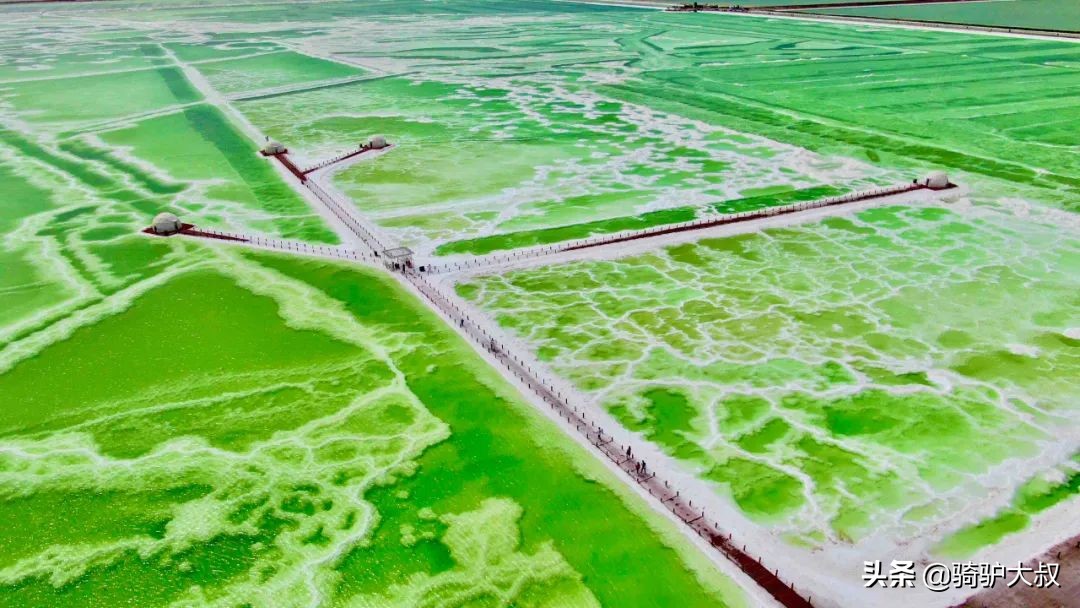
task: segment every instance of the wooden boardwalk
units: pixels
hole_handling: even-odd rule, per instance
[[[692,530],[704,539],[786,608],[814,608],[809,596],[803,596],[793,585],[783,581],[778,570],[770,570],[761,559],[752,557],[744,544],[740,549],[730,533],[725,534],[717,521],[710,519],[704,510],[697,508],[676,489],[648,468],[647,463],[634,454],[631,447],[619,445],[604,430],[588,419],[584,411],[568,402],[565,396],[524,361],[472,319],[435,286],[418,273],[406,270],[402,274],[424,297],[466,335],[486,350],[515,377],[536,394],[595,448]]]
[[[1026,566],[1037,567],[1039,562],[1050,564],[1055,563],[1060,565],[1057,580],[1060,585],[1043,588],[1030,587],[1021,582],[1009,588],[1006,581],[998,581],[993,588],[975,594],[954,608],[1074,608],[1080,605],[1080,536],[1076,536],[1053,547],[1036,557],[1025,562]],[[1033,576],[1027,573],[1026,577],[1030,580]],[[1005,565],[1016,567],[1014,563]]]
[[[301,241],[278,239],[260,235],[250,235],[226,232],[210,229],[201,229],[189,224],[184,224],[180,231],[168,234],[159,234],[154,232],[152,228],[142,229],[142,233],[157,237],[181,236],[210,239],[244,245],[261,249],[268,249],[310,256],[335,258],[344,260],[372,262],[377,261],[378,256],[372,253],[360,252],[342,247],[327,245],[316,245]]]
[[[729,561],[785,608],[814,608],[810,596],[782,578],[778,568],[770,569],[761,558],[755,556],[702,509],[648,467],[647,463],[634,454],[631,445],[619,445],[609,433],[588,418],[584,410],[570,403],[566,396],[533,367],[459,307],[452,296],[444,293],[413,267],[399,268],[400,276],[411,285],[438,311],[465,336],[473,341],[571,426],[595,449],[689,528]],[[822,207],[862,201],[923,189],[921,185],[911,183],[810,202],[712,218],[537,249],[542,254],[570,251],[741,222]],[[361,148],[328,160],[306,171],[296,168],[285,154],[274,155],[351,231],[370,248],[376,257],[387,248],[350,210],[314,182],[306,178],[307,173],[365,152],[367,147]],[[520,259],[521,251],[504,258],[509,260]],[[440,268],[447,271],[458,264],[446,264]]]
[[[798,11],[808,9],[864,7],[883,6],[893,6],[917,4],[943,4],[952,3],[983,2],[987,0],[857,0],[849,2],[825,2],[805,4],[780,4],[761,7],[773,11]],[[666,10],[670,12],[733,12],[731,5],[738,3],[716,4],[686,4],[671,6]],[[757,7],[752,6],[740,6],[740,11],[753,12]]]
[[[355,235],[367,246],[372,250],[374,256],[378,257],[380,252],[395,247],[396,244],[389,245],[383,242],[374,235],[372,231],[365,227],[364,223],[350,212],[346,205],[342,204],[312,180],[305,180],[304,185]]]
[[[307,179],[306,174],[302,171],[289,159],[287,151],[282,153],[271,154],[261,153],[265,156],[269,156],[274,158],[277,160],[302,183],[306,183]]]
[[[299,169],[288,157],[288,152],[273,154],[261,152],[263,156],[274,157],[291,173],[336,217],[354,234],[360,238],[362,242],[372,250],[374,256],[378,257],[380,252],[395,246],[384,243],[376,237],[373,230],[365,226],[364,222],[351,213],[347,205],[342,204],[312,180],[308,179],[307,174],[335,163],[343,161],[374,149],[366,145],[362,145],[357,149],[337,156],[304,170]]]
[[[925,191],[926,187],[912,182],[815,200],[699,219],[638,230],[562,242],[543,246],[519,249],[457,261],[426,264],[432,273],[440,273],[491,267],[514,263],[522,260],[599,247],[679,233],[706,229],[726,225],[744,223],[821,208],[839,206],[875,200],[919,190]]]
[[[649,470],[646,463],[633,454],[630,446],[620,446],[604,430],[588,419],[584,411],[570,404],[562,393],[540,375],[525,361],[516,355],[466,314],[445,294],[414,269],[403,268],[400,275],[466,335],[487,351],[501,364],[570,424],[596,449],[710,545],[718,551],[786,608],[813,608],[809,595],[804,596],[791,584],[783,581],[778,570],[770,570],[760,558],[753,557],[744,545],[740,548],[729,533],[724,535],[719,524],[668,483]],[[376,257],[387,247],[377,239],[341,204],[311,180],[303,179],[303,173],[298,170],[293,174],[358,237],[373,250],[368,255]]]
[[[300,171],[305,176],[315,171],[352,158],[375,149],[365,144],[356,149],[323,161]],[[393,146],[387,145],[384,149],[388,149]]]
[[[740,223],[818,208],[856,203],[927,188],[922,185],[913,183],[890,188],[881,189],[811,202],[778,207],[771,207],[740,214],[723,216],[620,235],[591,243],[584,243],[565,247],[562,251],[571,251],[690,231],[707,229],[713,227]]]
[[[202,230],[191,224],[181,224],[181,229],[176,232],[163,234],[155,232],[152,227],[145,228],[141,232],[154,236],[167,237],[179,234],[187,236],[227,241],[246,242],[250,239],[241,235],[235,235],[209,230]]]
[[[946,21],[920,20],[865,16],[843,15],[832,13],[816,13],[811,10],[803,11],[789,10],[775,10],[770,6],[748,7],[737,14],[767,17],[776,16],[806,20],[822,20],[832,22],[844,22],[875,25],[890,24],[920,29],[936,29],[969,31],[1053,38],[1080,39],[1080,32],[1065,30],[1032,28],[1011,26],[1007,27]]]

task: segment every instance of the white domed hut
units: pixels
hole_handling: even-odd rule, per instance
[[[287,153],[287,150],[283,144],[275,140],[268,140],[262,149],[262,153],[268,156]]]
[[[385,137],[380,135],[376,135],[371,138],[367,146],[371,149],[384,149],[389,145]]]
[[[152,229],[155,234],[167,235],[178,232],[183,228],[182,224],[177,216],[171,213],[163,212],[153,218]]]
[[[942,190],[950,187],[950,183],[946,173],[941,171],[936,171],[917,181],[919,184],[933,190]]]

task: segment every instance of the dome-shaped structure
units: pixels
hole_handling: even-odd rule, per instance
[[[388,147],[388,143],[384,136],[376,135],[371,138],[367,146],[371,149],[382,149]]]
[[[283,144],[274,140],[268,140],[261,150],[264,155],[273,155],[286,153],[287,151]]]
[[[920,184],[934,190],[940,190],[948,188],[951,185],[946,173],[941,171],[937,171],[929,174],[919,181]]]
[[[182,225],[178,217],[171,213],[163,212],[156,215],[151,226],[155,234],[172,234],[178,232],[182,229]]]

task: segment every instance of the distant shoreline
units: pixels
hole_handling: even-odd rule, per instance
[[[804,8],[795,9],[790,7],[810,5],[783,5],[787,8],[778,9],[770,5],[744,6],[748,10],[736,12],[713,10],[701,10],[701,14],[720,14],[747,17],[793,19],[807,21],[820,21],[841,24],[850,23],[909,29],[940,30],[957,32],[1012,36],[1036,39],[1073,41],[1080,40],[1080,32],[1069,30],[1056,30],[1039,28],[994,26],[947,21],[920,20],[891,17],[876,17],[815,12]],[[556,0],[558,1],[662,10],[679,4],[663,0]],[[896,2],[882,2],[877,5],[888,6]],[[967,0],[973,2],[990,0]],[[931,0],[923,3],[938,3]]]

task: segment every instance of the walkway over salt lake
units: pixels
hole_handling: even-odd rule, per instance
[[[689,13],[708,12],[748,15],[762,17],[780,17],[804,20],[817,20],[872,24],[889,24],[924,29],[929,28],[951,30],[958,30],[1061,39],[1080,39],[1080,32],[1064,29],[987,25],[958,21],[909,19],[880,16],[845,14],[827,11],[834,9],[847,9],[929,4],[935,5],[948,4],[983,3],[988,0],[857,0],[853,1],[826,1],[802,4],[790,4],[734,6],[730,3],[718,4],[691,3],[669,5],[665,10],[669,12]],[[659,7],[659,3],[646,0],[628,0],[636,5]]]
[[[288,150],[284,150],[280,152],[260,152],[263,156],[275,158],[294,176],[302,183],[307,182],[307,175],[313,172],[375,150],[388,149],[393,146],[387,144],[380,148],[375,148],[368,144],[364,144],[355,149],[325,160],[305,169],[301,169],[296,166],[288,156]]]
[[[664,508],[733,564],[785,608],[812,608],[811,597],[784,580],[778,569],[771,569],[706,513],[635,454],[632,436],[620,443],[587,415],[585,408],[576,406],[538,369],[539,365],[525,354],[516,352],[496,329],[471,316],[454,294],[445,291],[424,275],[489,266],[527,258],[608,246],[639,240],[739,223],[748,223],[809,210],[867,202],[920,190],[939,190],[955,187],[938,173],[936,186],[932,182],[933,178],[808,202],[710,218],[550,246],[460,262],[434,264],[409,260],[404,264],[389,264],[379,253],[396,247],[377,238],[373,227],[351,212],[351,205],[336,198],[307,177],[309,173],[349,159],[374,149],[367,144],[302,171],[289,158],[286,149],[262,154],[276,159],[329,210],[335,219],[369,249],[363,252],[203,229],[185,223],[175,234],[302,254],[372,262],[381,261],[401,281],[412,288],[441,316],[494,362],[503,367],[520,387],[551,408],[569,432],[576,432],[604,458],[657,501]],[[150,227],[143,232],[155,234]]]

